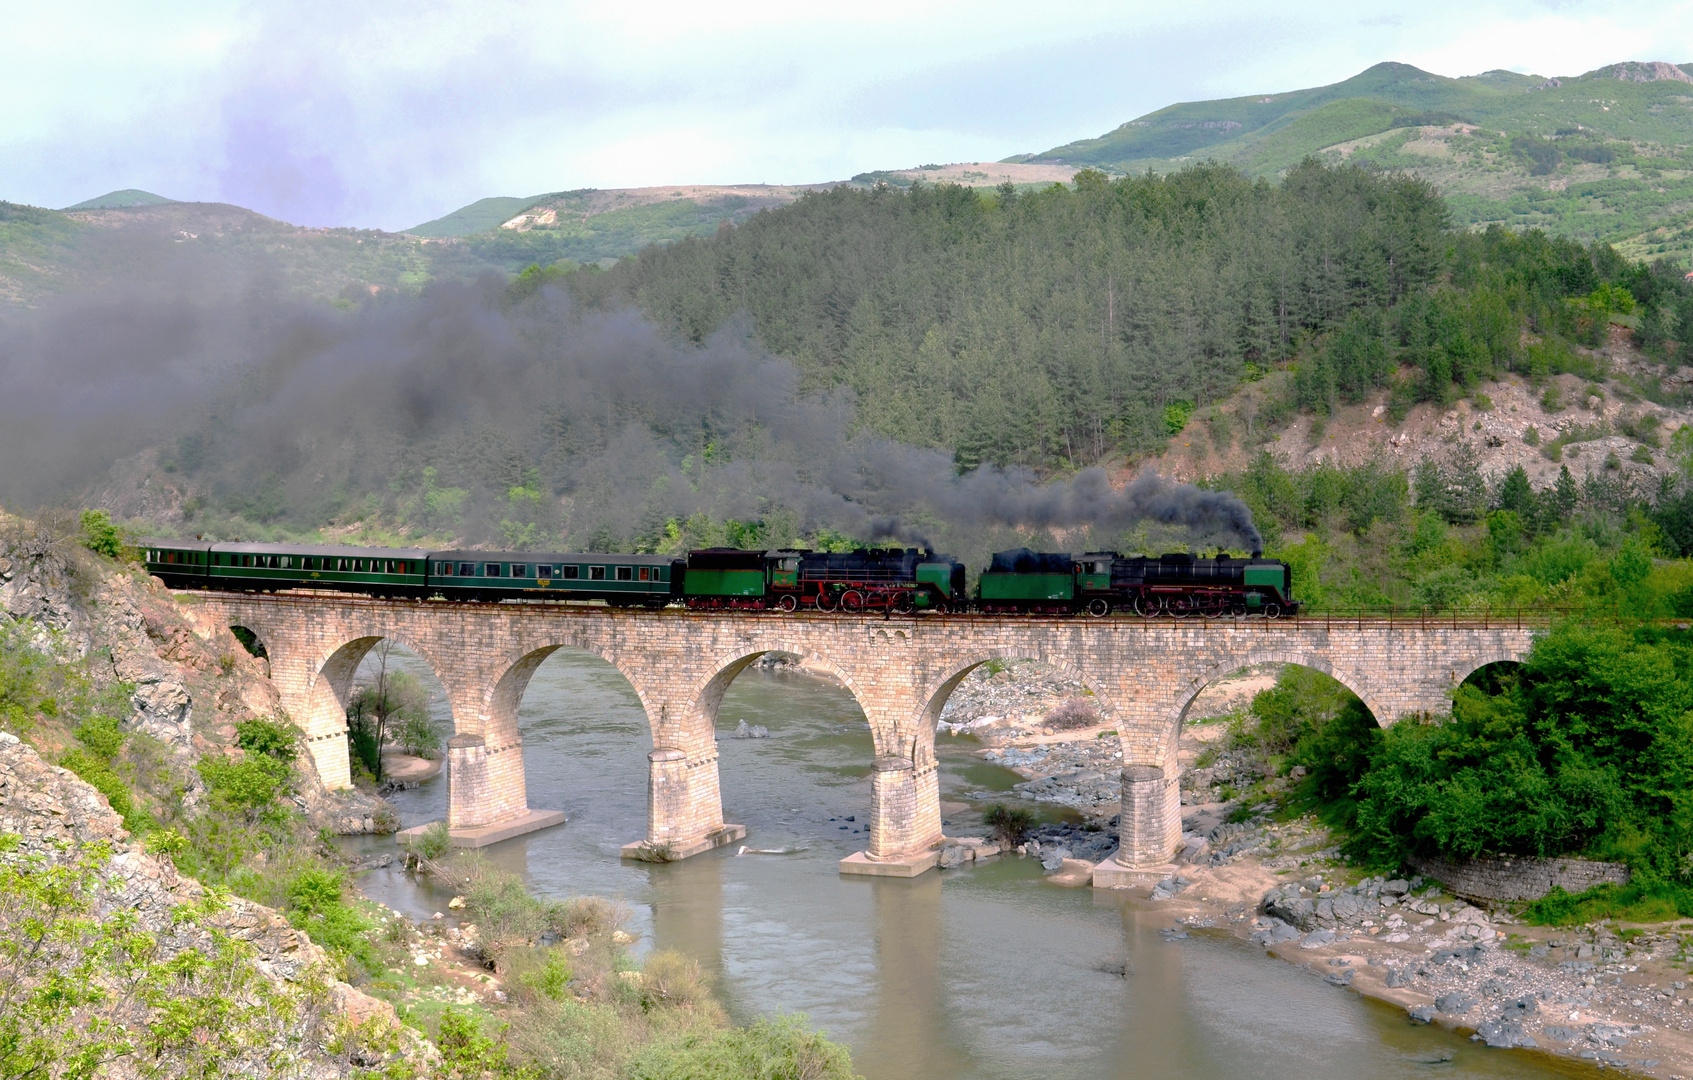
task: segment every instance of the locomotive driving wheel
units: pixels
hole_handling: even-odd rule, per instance
[[[1207,597],[1201,603],[1201,614],[1208,619],[1217,619],[1228,613],[1228,604],[1222,597]]]
[[[792,594],[785,594],[779,598],[778,605],[781,611],[785,613],[792,613],[796,611],[798,607],[798,598]]]
[[[1178,619],[1186,618],[1194,613],[1194,599],[1184,596],[1175,596],[1167,599],[1164,604],[1165,611],[1170,617]]]
[[[913,614],[916,608],[915,598],[913,594],[901,593],[895,596],[891,605],[894,612],[903,615]]]
[[[1111,607],[1110,602],[1102,598],[1095,598],[1088,603],[1086,610],[1089,615],[1096,618],[1104,617],[1110,613]]]
[[[865,605],[865,596],[857,590],[848,590],[840,596],[840,605],[843,611],[856,612],[862,611]]]

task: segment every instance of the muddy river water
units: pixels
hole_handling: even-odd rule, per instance
[[[625,900],[643,947],[675,948],[696,956],[714,972],[730,1013],[741,1021],[772,1012],[799,1012],[851,1048],[856,1068],[870,1080],[973,1078],[1338,1078],[1587,1076],[1589,1068],[1525,1052],[1488,1050],[1448,1031],[1411,1025],[1401,1010],[1365,1001],[1221,931],[1196,931],[1184,940],[1165,940],[1170,917],[1109,892],[1051,887],[1034,860],[1011,858],[905,881],[842,877],[836,862],[865,844],[872,741],[849,692],[808,675],[751,669],[732,684],[719,715],[721,784],[727,819],[748,826],[748,847],[793,850],[785,855],[736,855],[733,847],[665,866],[622,861],[619,846],[644,834],[647,726],[634,692],[616,671],[595,656],[563,651],[545,661],[530,684],[521,713],[530,806],[565,809],[569,824],[487,848],[488,856],[552,897],[593,894]],[[1020,777],[971,757],[975,742],[941,737],[942,798],[1008,787]],[[396,869],[361,876],[367,894],[418,918],[446,908],[447,897]],[[445,816],[445,777],[392,797],[407,826]],[[741,719],[769,728],[768,739],[730,738]],[[979,834],[978,818],[949,817],[954,835]],[[390,838],[360,838],[358,847],[392,849]],[[444,705],[435,704],[444,731],[451,727]]]

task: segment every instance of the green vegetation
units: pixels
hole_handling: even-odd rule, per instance
[[[428,714],[428,693],[416,676],[403,670],[390,670],[391,642],[385,640],[376,647],[378,666],[375,682],[359,684],[350,696],[347,707],[350,746],[357,766],[375,782],[382,781],[381,749],[392,744],[414,754],[429,753],[439,749],[440,738]]]
[[[603,308],[632,303],[687,340],[703,343],[744,310],[764,345],[797,364],[805,387],[853,389],[860,423],[902,442],[952,449],[961,468],[987,462],[1040,468],[1073,467],[1160,444],[1189,408],[1201,409],[1234,392],[1250,371],[1292,360],[1308,337],[1341,326],[1355,309],[1386,309],[1432,285],[1443,269],[1445,211],[1431,189],[1413,180],[1314,165],[1294,171],[1281,185],[1255,184],[1231,169],[1202,165],[1165,177],[1108,178],[1092,171],[1034,194],[984,193],[951,185],[816,193],[713,237],[649,249],[607,271],[576,271],[564,283],[580,298]]]
[[[1128,122],[1109,134],[1011,160],[1079,163],[1131,174],[1179,169],[1198,157],[1225,162],[1256,176],[1277,176],[1310,156],[1417,173],[1442,191],[1459,226],[1531,226],[1568,239],[1617,243],[1633,258],[1667,255],[1684,264],[1693,253],[1693,229],[1684,228],[1684,207],[1693,193],[1693,124],[1684,106],[1686,84],[1642,64],[1618,64],[1578,77],[1547,80],[1500,71],[1451,80],[1403,64],[1383,63],[1338,84],[1286,93],[1175,105]]]
[[[443,216],[401,231],[409,235],[432,238],[460,237],[493,229],[540,202],[545,196],[535,196],[530,198],[500,197],[483,198]]]
[[[1293,778],[1297,799],[1343,833],[1346,854],[1368,867],[1397,871],[1409,857],[1580,856],[1627,863],[1633,883],[1570,897],[1557,893],[1530,908],[1530,917],[1543,923],[1693,914],[1693,639],[1677,620],[1693,616],[1693,548],[1687,547],[1689,477],[1666,484],[1650,499],[1597,475],[1578,487],[1564,470],[1554,486],[1536,492],[1519,470],[1487,486],[1463,456],[1449,469],[1424,468],[1411,478],[1373,465],[1349,470],[1325,466],[1290,475],[1265,457],[1232,482],[1258,510],[1272,547],[1296,565],[1296,587],[1318,610],[1368,604],[1552,611],[1553,624],[1522,664],[1485,666],[1456,691],[1450,716],[1403,719],[1384,731],[1353,693],[1323,674],[1291,667],[1233,723],[1230,748],[1255,754],[1270,774]]]
[[[314,976],[285,991],[260,976],[252,945],[210,924],[224,899],[217,891],[175,909],[172,936],[196,941],[169,959],[161,958],[157,939],[126,911],[102,915],[102,906],[111,904],[99,877],[113,852],[106,844],[73,845],[51,863],[42,854],[21,852],[17,834],[0,834],[0,979],[7,989],[0,997],[0,1076],[84,1078],[125,1066],[141,1076],[173,1075],[216,1076],[262,1071],[271,1077],[302,1075],[299,1049],[324,1021],[328,988]]]

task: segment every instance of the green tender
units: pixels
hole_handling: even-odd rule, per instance
[[[760,570],[689,570],[684,581],[684,595],[691,596],[760,597],[765,595],[765,573]]]
[[[980,579],[981,584],[980,599],[985,602],[1070,601],[1074,596],[1074,575],[1055,574],[984,573]]]
[[[1244,575],[1244,585],[1249,586],[1270,587],[1279,590],[1284,586],[1284,568],[1280,565],[1250,565],[1245,568]]]

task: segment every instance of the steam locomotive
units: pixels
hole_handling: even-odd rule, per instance
[[[1020,549],[995,554],[973,597],[968,594],[966,567],[952,556],[914,549],[864,549],[841,553],[791,549],[769,551],[717,548],[690,551],[685,558],[639,554],[500,552],[138,539],[147,570],[172,587],[248,591],[323,589],[384,597],[481,602],[518,600],[597,601],[613,606],[658,609],[677,602],[693,610],[940,613],[976,610],[1001,613],[1110,615],[1114,611],[1148,617],[1259,615],[1272,619],[1297,613],[1290,566],[1259,557],[1125,556],[1115,552],[1041,553]]]

